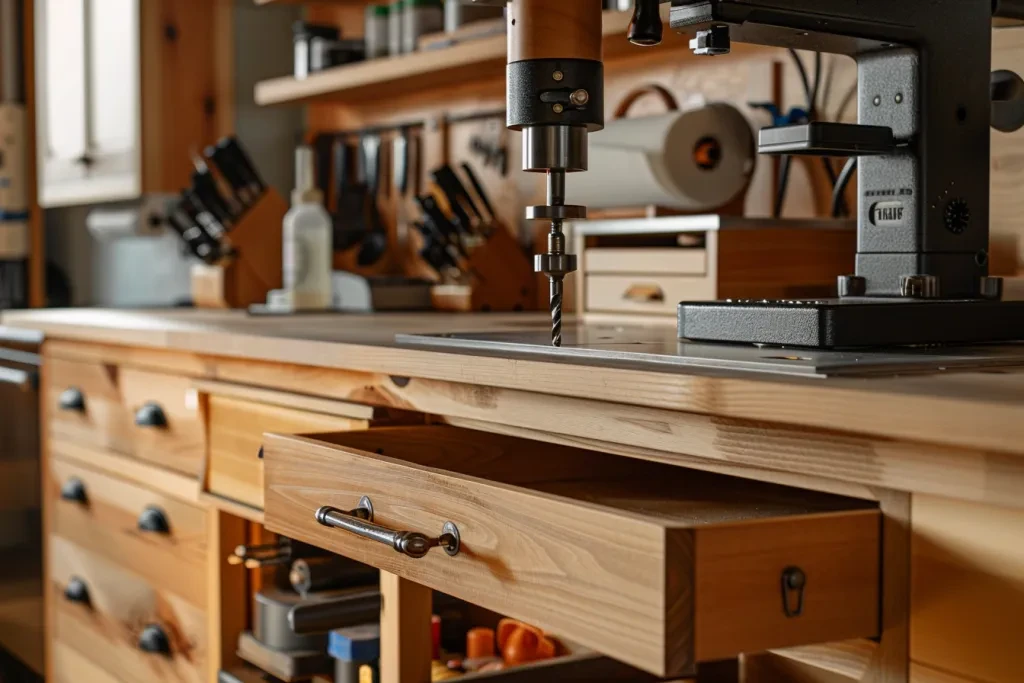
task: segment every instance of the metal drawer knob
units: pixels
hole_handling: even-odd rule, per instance
[[[79,388],[71,387],[64,390],[59,397],[59,407],[61,411],[78,412],[85,412],[85,399],[84,394]]]
[[[417,532],[392,530],[372,522],[373,518],[373,506],[368,497],[364,496],[360,499],[358,508],[350,511],[345,511],[329,506],[323,506],[316,511],[315,516],[317,522],[324,526],[346,530],[364,538],[388,545],[401,554],[417,559],[422,558],[434,547],[442,547],[449,556],[455,556],[460,552],[461,541],[457,527],[451,521],[444,523],[440,537],[432,538]]]
[[[138,645],[139,649],[147,653],[165,655],[171,655],[171,650],[170,641],[164,630],[159,625],[151,624],[145,627],[141,633],[139,638]]]
[[[135,422],[136,426],[150,428],[163,428],[167,427],[168,423],[166,416],[161,406],[157,402],[146,402],[142,407],[138,409],[135,415]]]
[[[71,477],[61,486],[61,499],[65,501],[73,502],[85,505],[89,502],[84,482],[76,477]]]
[[[77,577],[72,577],[65,589],[64,596],[69,602],[80,604],[87,607],[91,606],[91,600],[87,584],[81,579]]]
[[[170,525],[165,513],[158,507],[152,505],[145,508],[138,518],[137,527],[140,531],[151,533],[167,534],[170,533]]]

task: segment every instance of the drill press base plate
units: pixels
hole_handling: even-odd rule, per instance
[[[575,324],[567,321],[563,329],[563,347],[551,347],[549,327],[540,324],[523,326],[508,331],[483,333],[401,334],[396,336],[397,343],[431,350],[619,368],[693,374],[708,372],[749,372],[812,378],[835,376],[890,375],[909,373],[931,373],[943,370],[1024,366],[1024,345],[990,345],[955,348],[891,349],[864,351],[841,351],[810,349],[787,350],[749,345],[696,343],[677,339],[673,326],[646,327]]]
[[[905,346],[997,343],[1024,341],[1024,301],[938,300],[884,299],[859,297],[839,299],[780,301],[764,300],[745,300],[681,303],[678,310],[678,337],[693,340],[826,349],[879,348]]]

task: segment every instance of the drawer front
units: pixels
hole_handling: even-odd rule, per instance
[[[266,526],[503,614],[512,615],[657,675],[671,676],[688,672],[695,662],[728,658],[741,652],[874,635],[877,628],[879,514],[858,502],[735,480],[592,452],[446,427],[416,427],[310,437],[266,436]],[[374,522],[388,529],[418,532],[436,540],[447,522],[454,522],[462,544],[455,557],[436,547],[417,560],[396,552],[392,546],[318,523],[316,512],[323,505],[346,511],[356,509],[363,495],[371,500]],[[814,589],[802,591],[799,615],[786,616],[779,592],[784,570],[797,566]]]
[[[206,615],[199,608],[128,570],[59,536],[50,536],[49,579],[53,591],[51,641],[54,645],[54,667],[57,679],[71,681],[93,680],[201,682],[205,680],[206,638]],[[84,672],[93,670],[109,673],[95,678],[82,677]],[[92,665],[79,670],[75,665],[84,660]],[[144,638],[152,651],[143,649]]]
[[[369,421],[314,413],[223,396],[210,395],[207,404],[209,424],[209,458],[206,476],[206,489],[211,493],[261,509],[263,505],[264,467],[259,455],[265,432],[295,433],[336,432],[369,428]]]
[[[47,359],[45,397],[49,434],[52,439],[87,443],[195,476],[199,474],[204,450],[204,434],[196,400],[188,378],[144,371],[109,364],[71,361],[52,357]]]
[[[207,510],[77,464],[54,458],[50,459],[47,484],[52,492],[51,531],[73,542],[78,546],[119,565],[199,608],[206,606]]]
[[[713,300],[716,296],[716,287],[712,278],[700,276],[672,276],[652,274],[636,274],[632,275],[588,275],[585,279],[585,303],[587,311],[647,314],[661,314],[675,316],[679,302],[685,300]]]
[[[598,248],[585,249],[583,270],[587,274],[620,274],[655,273],[673,276],[690,275],[704,275],[707,269],[707,253],[705,249],[689,248]]]

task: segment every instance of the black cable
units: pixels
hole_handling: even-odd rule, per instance
[[[788,52],[796,67],[800,76],[802,83],[809,110],[813,105],[812,94],[812,88],[807,70],[797,52],[793,49],[789,47]]]
[[[850,157],[847,161],[842,170],[833,191],[831,209],[831,217],[838,218],[841,214],[843,201],[846,189],[857,167],[858,157]]]
[[[781,217],[783,206],[787,192],[790,173],[792,160],[792,156],[786,155],[781,158],[778,186],[773,209],[773,217],[777,219]]]

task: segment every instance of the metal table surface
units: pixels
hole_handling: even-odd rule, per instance
[[[610,366],[667,372],[729,371],[813,378],[837,376],[890,375],[935,372],[950,370],[1007,367],[1024,365],[1024,344],[880,349],[868,351],[831,351],[801,348],[760,347],[749,345],[696,343],[677,339],[674,328],[585,324],[565,325],[561,349],[550,346],[550,326],[534,324],[510,327],[507,331],[429,334],[397,334],[396,344],[434,350],[592,365]]]

